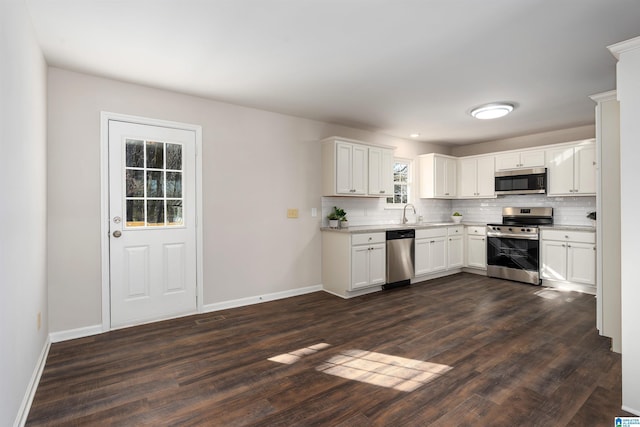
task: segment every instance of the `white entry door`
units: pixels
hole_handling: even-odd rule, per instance
[[[111,327],[120,327],[192,313],[196,311],[197,252],[196,245],[196,172],[195,163],[196,137],[194,131],[109,120],[108,129],[109,153],[109,217],[110,293]]]

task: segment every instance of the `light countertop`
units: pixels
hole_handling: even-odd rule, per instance
[[[432,222],[415,224],[383,224],[375,225],[353,226],[346,228],[335,229],[328,227],[322,227],[321,231],[344,233],[355,233],[381,232],[389,230],[412,229],[423,229],[453,226],[486,226],[486,223],[472,222],[466,222],[464,221],[460,223],[448,222]],[[548,226],[540,226],[540,229],[549,229],[573,231],[590,231],[595,232],[596,228],[592,226],[574,225],[552,225]]]

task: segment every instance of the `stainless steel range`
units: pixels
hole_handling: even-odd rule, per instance
[[[487,224],[487,276],[523,282],[536,285],[540,285],[539,262],[539,225],[553,225],[553,208],[547,207],[536,207],[528,208],[508,207],[502,209],[502,224]]]

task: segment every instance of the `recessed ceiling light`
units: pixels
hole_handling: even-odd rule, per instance
[[[475,108],[471,110],[470,114],[475,118],[484,120],[489,119],[493,119],[505,116],[509,113],[514,109],[514,105],[507,103],[493,103],[489,104],[486,104]]]
[[[422,134],[418,133],[413,133],[409,135],[411,138],[417,138]]]

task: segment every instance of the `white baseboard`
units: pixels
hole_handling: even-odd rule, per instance
[[[321,284],[307,287],[256,296],[210,304],[203,305],[202,313],[210,312],[260,303],[270,301],[296,296],[324,290]],[[50,342],[55,343],[73,339],[82,338],[107,332],[103,329],[102,324],[69,330],[50,333]],[[198,314],[196,313],[189,313],[187,315]],[[181,314],[179,317],[185,316]]]
[[[216,311],[233,308],[282,299],[324,290],[322,285],[316,285],[307,287],[278,292],[232,300],[216,303],[203,305],[203,313]]]
[[[51,342],[54,343],[73,339],[82,338],[89,336],[96,335],[105,332],[101,324],[96,325],[74,329],[64,331],[54,332],[50,333],[49,337]]]
[[[37,388],[45,366],[51,344],[51,340],[48,336],[44,345],[32,375],[25,394],[14,423],[14,427],[21,427],[25,425]]]
[[[629,406],[622,405],[621,409],[627,412],[629,412],[633,414],[638,415],[640,416],[640,410],[638,410],[633,408],[627,407]]]
[[[558,289],[568,291],[575,291],[589,294],[596,295],[596,288],[594,285],[590,285],[575,283],[563,282],[543,279],[541,285],[544,286]]]

